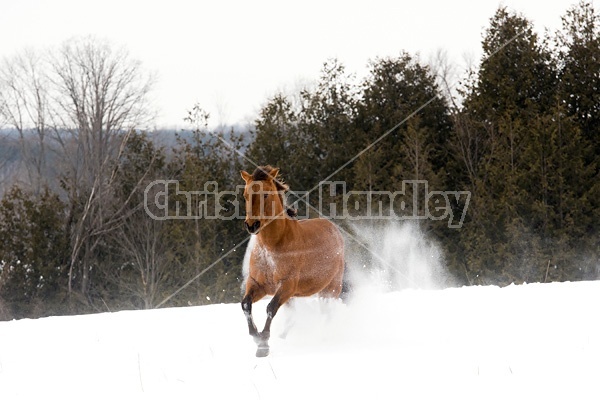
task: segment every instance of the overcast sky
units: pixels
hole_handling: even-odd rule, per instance
[[[478,60],[483,30],[496,9],[501,4],[520,12],[533,21],[538,32],[547,27],[553,31],[560,26],[560,18],[575,1],[569,0],[480,1],[446,0],[394,1],[390,0],[346,1],[306,0],[300,2],[282,1],[222,1],[174,0],[152,1],[105,0],[101,1],[66,0],[0,0],[0,58],[27,47],[42,48],[57,45],[75,35],[95,35],[127,48],[134,57],[140,59],[145,67],[156,74],[155,103],[159,113],[156,125],[184,127],[183,117],[196,102],[210,112],[212,123],[242,123],[252,121],[267,98],[280,89],[292,89],[299,84],[316,78],[323,62],[332,57],[340,59],[350,72],[364,73],[368,60],[380,56],[396,56],[403,50],[420,54],[423,61],[442,48],[453,62],[463,65],[465,57]]]

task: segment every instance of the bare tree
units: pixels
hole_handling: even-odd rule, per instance
[[[89,283],[89,274],[92,267],[92,255],[103,235],[111,231],[126,218],[126,204],[114,204],[113,197],[117,167],[116,161],[121,155],[133,129],[146,123],[149,115],[147,98],[153,79],[142,70],[139,62],[132,59],[124,49],[115,50],[108,43],[91,37],[67,41],[50,60],[53,102],[56,106],[54,117],[54,138],[63,157],[63,187],[67,192],[71,206],[72,250],[69,265],[69,291],[72,292],[75,276],[79,282],[81,294],[86,295]],[[131,200],[130,195],[124,202]]]
[[[448,104],[457,107],[457,99],[461,96],[457,91],[457,84],[459,80],[458,66],[449,60],[448,54],[445,50],[439,49],[429,59],[428,65],[432,73],[436,77],[436,82]]]
[[[143,303],[143,309],[149,309],[154,308],[158,302],[163,299],[159,296],[164,283],[169,277],[173,271],[171,258],[173,253],[169,251],[170,243],[166,240],[165,221],[157,221],[150,218],[141,210],[130,218],[115,231],[113,237],[118,243],[118,247],[130,261],[127,265],[117,270],[113,268],[107,271],[112,279],[128,293],[132,294]],[[128,270],[132,273],[128,275],[123,273],[123,268]]]
[[[150,119],[148,96],[154,79],[142,69],[140,62],[131,58],[124,48],[117,49],[108,42],[92,37],[70,39],[56,50],[42,53],[29,50],[18,54],[0,64],[0,117],[18,132],[22,158],[28,172],[26,183],[38,192],[44,184],[64,189],[69,206],[69,222],[71,237],[71,255],[67,266],[69,274],[68,286],[71,293],[75,282],[79,283],[79,292],[85,296],[88,289],[94,251],[105,235],[115,229],[135,209],[127,205],[139,187],[134,185],[129,196],[120,196],[120,205],[113,200],[119,159],[134,128],[143,127]],[[48,173],[48,153],[52,153],[54,160],[52,164],[56,171],[56,178],[52,183]]]
[[[38,52],[30,49],[17,54],[11,58],[4,59],[0,67],[0,113],[8,125],[18,131],[22,162],[27,172],[27,182],[23,182],[38,194],[46,177],[47,154],[46,150],[49,132],[49,109],[48,80],[45,71],[45,61]]]

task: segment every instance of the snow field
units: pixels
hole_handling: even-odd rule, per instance
[[[0,399],[75,398],[242,398],[255,399],[288,398],[499,398],[598,398],[600,391],[600,324],[597,308],[600,303],[600,282],[578,282],[498,287],[471,287],[441,290],[411,290],[383,293],[376,287],[360,288],[348,304],[311,298],[296,300],[293,308],[284,307],[273,322],[270,356],[262,360],[254,357],[256,346],[248,334],[241,307],[237,304],[113,313],[0,322]],[[253,306],[258,327],[264,322],[267,299]],[[291,319],[293,323],[285,340],[279,337]]]

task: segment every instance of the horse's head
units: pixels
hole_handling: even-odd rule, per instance
[[[289,188],[278,178],[279,169],[268,166],[259,167],[251,174],[245,171],[241,171],[241,175],[245,182],[244,196],[246,204],[246,211],[245,226],[249,233],[253,234],[257,234],[260,228],[263,227],[274,219],[281,218],[286,218],[286,211],[283,204],[283,192]]]

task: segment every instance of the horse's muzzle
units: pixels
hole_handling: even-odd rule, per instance
[[[260,226],[260,221],[256,221],[252,224],[249,224],[246,220],[245,222],[245,226],[247,230],[250,234],[256,234]]]

